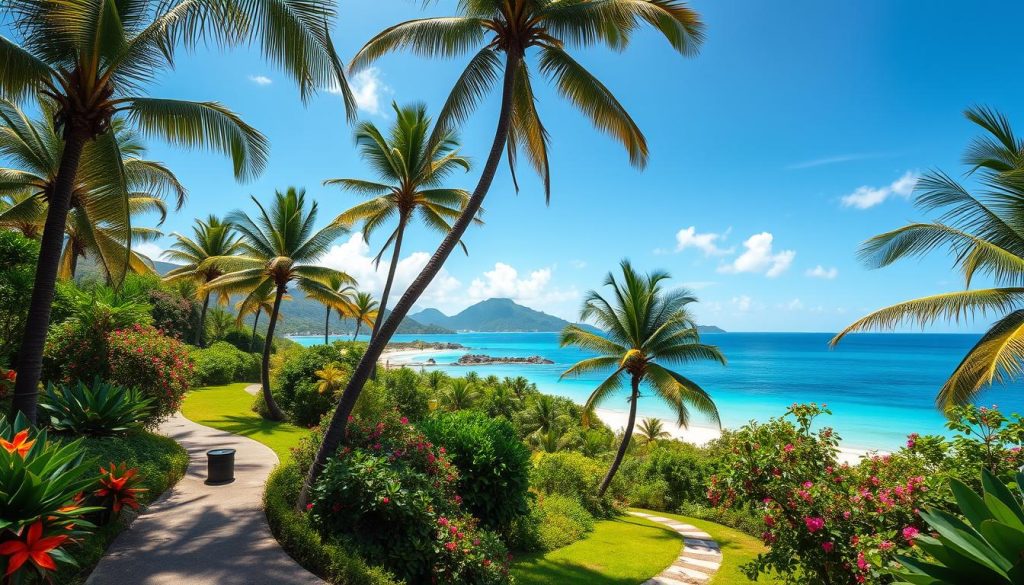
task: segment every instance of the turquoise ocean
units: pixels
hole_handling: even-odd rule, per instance
[[[905,442],[907,433],[946,434],[943,416],[935,409],[933,399],[939,387],[979,336],[962,334],[859,334],[848,337],[834,350],[826,344],[832,335],[824,333],[722,333],[702,335],[704,342],[719,346],[729,361],[728,365],[692,364],[679,367],[680,372],[701,384],[716,400],[724,428],[734,428],[752,420],[763,421],[782,414],[787,406],[797,402],[825,403],[834,413],[821,422],[835,428],[845,448],[893,450]],[[558,347],[557,333],[466,333],[445,335],[395,335],[394,341],[456,342],[470,349],[402,355],[400,361],[423,362],[432,357],[440,365],[432,366],[457,376],[474,369],[482,376],[525,376],[544,392],[564,396],[582,404],[602,378],[597,374],[559,381],[560,374],[573,363],[592,354],[577,349]],[[493,356],[542,356],[556,362],[550,365],[501,364],[472,367],[446,365],[465,353],[481,353]],[[980,405],[996,405],[1005,412],[1024,413],[1024,385],[1018,384],[991,388],[977,400]],[[641,415],[674,419],[654,397],[642,397],[637,405]],[[625,392],[602,403],[602,408],[622,411],[628,409]],[[323,342],[323,336],[292,337],[304,346]],[[713,426],[694,415],[691,425]],[[350,339],[343,335],[331,339]]]

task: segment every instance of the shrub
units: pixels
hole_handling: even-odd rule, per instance
[[[530,451],[517,437],[514,427],[505,419],[492,419],[481,413],[465,411],[457,413],[441,414],[418,426],[432,442],[446,447],[450,459],[461,472],[456,488],[470,512],[487,527],[499,530],[506,528],[517,517],[528,513],[528,500]]]
[[[302,413],[305,425],[315,424],[333,403],[325,400],[319,401],[320,412],[315,414],[311,411],[319,409],[299,403],[311,398],[309,388],[299,388],[305,383],[313,383],[317,380],[316,372],[329,364],[338,362],[341,358],[341,351],[334,345],[317,345],[293,351],[276,372],[272,386],[274,397],[281,408],[292,415],[298,406]]]
[[[576,498],[558,495],[551,495],[538,498],[530,504],[529,514],[515,520],[510,531],[510,544],[514,549],[526,552],[539,552],[555,550],[582,539],[593,530],[594,518]]]
[[[265,341],[263,335],[257,333],[254,340],[252,336],[251,330],[236,329],[227,332],[224,337],[223,341],[231,344],[241,351],[249,353],[262,354]]]
[[[175,291],[153,289],[148,292],[148,299],[151,309],[152,325],[167,335],[186,342],[194,339],[195,333],[199,325],[200,314],[198,304]]]
[[[38,242],[11,231],[0,231],[0,366],[13,365],[22,338],[35,276],[35,267],[38,255]]]
[[[135,387],[146,397],[154,399],[146,424],[155,424],[178,410],[192,378],[192,366],[184,344],[172,338],[161,335],[155,328],[136,325],[132,328],[113,332],[108,336],[109,352],[108,357],[110,370],[108,379],[111,383]]]
[[[382,376],[384,385],[387,391],[398,406],[400,412],[414,423],[423,420],[430,412],[429,404],[430,396],[419,384],[419,377],[413,370],[404,367],[388,371]]]
[[[108,384],[97,378],[93,382],[91,386],[80,381],[69,385],[58,385],[48,384],[39,406],[49,414],[51,427],[55,430],[83,435],[94,435],[98,436],[124,432],[141,425],[146,418],[154,399],[145,397],[138,391]]]
[[[44,350],[41,378],[45,382],[69,384],[81,380],[89,380],[108,377],[109,371],[107,331],[85,327],[77,322],[68,321],[52,327],[48,333]]]
[[[633,505],[656,510],[668,510],[676,508],[684,502],[706,502],[707,483],[712,471],[710,457],[704,449],[679,441],[662,441],[652,446],[649,453],[628,458],[619,470],[629,502]]]
[[[260,359],[258,355],[241,351],[229,343],[218,341],[206,348],[200,349],[194,349],[189,353],[194,363],[193,384],[197,386],[220,385],[241,381],[250,382],[260,381]]]
[[[616,513],[610,494],[616,491],[616,483],[602,499],[596,496],[597,488],[606,471],[605,466],[599,462],[574,452],[545,453],[536,463],[532,475],[532,486],[541,493],[547,495],[554,494],[578,498],[584,507],[593,515],[600,518],[610,517]]]
[[[444,447],[436,447],[395,413],[384,421],[371,425],[357,420],[350,421],[346,447],[329,460],[318,483],[314,487],[309,519],[322,533],[333,537],[350,536],[360,551],[370,562],[382,564],[410,582],[469,583],[475,584],[508,582],[507,552],[495,534],[476,527],[476,520],[463,511],[456,489],[459,473],[447,458]]]

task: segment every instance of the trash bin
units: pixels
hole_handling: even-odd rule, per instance
[[[207,483],[213,484],[222,483],[227,483],[233,481],[234,462],[235,450],[228,448],[209,450],[207,453],[208,461],[208,474]]]

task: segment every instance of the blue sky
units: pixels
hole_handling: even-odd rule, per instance
[[[706,20],[708,38],[699,58],[683,59],[654,34],[641,34],[624,54],[591,49],[574,54],[614,91],[647,135],[652,155],[646,171],[633,170],[621,148],[594,129],[544,84],[538,92],[542,117],[551,134],[552,199],[547,207],[538,183],[524,168],[518,196],[504,167],[486,200],[486,225],[467,234],[470,256],[452,255],[443,275],[420,304],[452,312],[488,296],[509,296],[530,306],[572,319],[583,295],[625,256],[642,269],[663,268],[694,289],[702,300],[696,311],[701,321],[737,331],[834,331],[865,312],[892,302],[962,286],[942,255],[872,272],[857,262],[854,251],[865,238],[922,217],[906,198],[917,174],[937,167],[959,177],[961,152],[976,131],[961,115],[973,103],[997,107],[1024,128],[1024,55],[1017,42],[1024,5],[1008,2],[848,1],[692,2]],[[249,194],[265,199],[276,187],[304,186],[319,203],[324,223],[358,199],[320,184],[326,177],[372,177],[354,150],[339,98],[325,93],[303,108],[294,85],[252,51],[209,52],[186,56],[153,89],[153,95],[222,101],[267,135],[272,147],[269,169],[257,180],[242,186],[233,181],[228,163],[206,153],[184,152],[153,143],[150,155],[171,165],[190,189],[189,203],[162,226],[169,232],[188,230],[194,218],[248,206]],[[466,59],[438,62],[403,54],[382,59],[374,70],[354,79],[365,117],[386,126],[390,101],[423,101],[436,111]],[[425,13],[415,0],[342,0],[336,40],[346,61],[374,33],[390,24]],[[381,279],[368,264],[380,240],[365,247],[358,238],[344,238],[325,261],[359,276],[370,290],[379,290]],[[464,152],[481,162],[492,137],[497,97],[495,93],[463,129]],[[400,286],[412,278],[438,237],[415,225],[399,268]],[[456,3],[442,0],[426,12],[447,14]],[[455,180],[471,189],[475,172]]]

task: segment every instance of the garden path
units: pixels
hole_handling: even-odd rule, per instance
[[[632,511],[631,515],[641,517],[665,525],[682,535],[684,539],[684,545],[676,561],[659,574],[642,585],[681,585],[685,584],[696,585],[706,583],[720,566],[722,558],[722,554],[718,544],[710,535],[689,524],[684,524],[671,519],[650,514]]]
[[[311,585],[325,583],[294,562],[281,548],[271,533],[261,504],[264,482],[279,460],[271,449],[251,439],[203,426],[186,419],[179,413],[161,425],[159,431],[175,440],[189,452],[190,463],[184,478],[149,507],[128,529],[118,536],[86,583],[92,585]],[[232,448],[236,450],[235,479],[231,484],[206,485],[206,451],[214,448]]]

